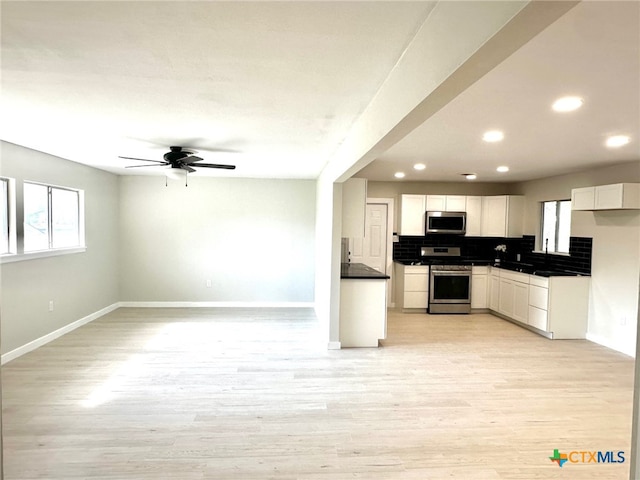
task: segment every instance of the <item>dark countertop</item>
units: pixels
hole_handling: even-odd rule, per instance
[[[455,259],[449,259],[425,260],[412,262],[408,261],[394,261],[397,263],[405,265],[462,265],[485,266],[491,266],[507,270],[529,274],[543,277],[566,276],[590,276],[590,275],[582,273],[554,269],[550,269],[543,267],[538,268],[531,264],[516,262],[512,262],[508,261],[501,264],[495,264],[493,260],[466,258],[459,258]]]
[[[341,263],[341,279],[389,279],[390,277],[362,263]]]
[[[394,262],[407,266],[408,265],[462,265],[485,266],[493,265],[493,260],[480,259],[474,258],[450,258],[448,259],[425,260],[410,262],[412,261],[406,261],[394,260]]]

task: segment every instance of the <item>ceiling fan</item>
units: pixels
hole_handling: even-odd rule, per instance
[[[189,150],[179,146],[171,146],[170,151],[164,154],[163,161],[120,156],[119,158],[131,160],[151,162],[153,163],[142,165],[132,165],[124,167],[126,168],[134,168],[158,166],[168,166],[172,169],[183,170],[187,173],[192,173],[196,171],[194,167],[198,167],[224,169],[232,170],[237,167],[234,165],[222,164],[200,163],[204,159],[195,155],[195,151]]]

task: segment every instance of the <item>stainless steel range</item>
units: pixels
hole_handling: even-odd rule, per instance
[[[429,314],[465,314],[470,313],[471,305],[471,266],[461,264],[460,247],[423,247],[420,252],[426,263],[430,263]]]

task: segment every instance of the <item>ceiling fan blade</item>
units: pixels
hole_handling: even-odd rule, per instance
[[[196,172],[196,170],[195,169],[190,167],[190,166],[185,164],[180,167],[181,169],[185,170],[190,173]]]
[[[144,165],[140,165],[126,166],[123,168],[135,168],[148,167],[152,167],[163,166],[168,165],[163,162],[164,163],[159,164],[157,163]]]
[[[198,162],[203,160],[203,158],[193,155],[187,157],[182,159],[181,161],[186,164],[193,164],[194,162]]]
[[[236,168],[236,166],[234,165],[217,164],[203,163],[197,163],[193,165],[196,167],[216,168],[221,169],[227,169],[232,170]]]
[[[145,159],[130,157],[119,156],[118,158],[126,159],[130,160],[143,161],[152,162],[156,163],[167,164],[167,162],[162,161]]]

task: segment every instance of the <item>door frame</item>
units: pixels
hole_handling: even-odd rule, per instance
[[[387,198],[367,197],[366,204],[386,204],[387,208],[387,229],[386,248],[385,273],[391,278],[387,283],[387,306],[392,308],[395,306],[391,303],[392,297],[391,292],[393,292],[393,241],[393,231],[395,208],[395,198]]]

